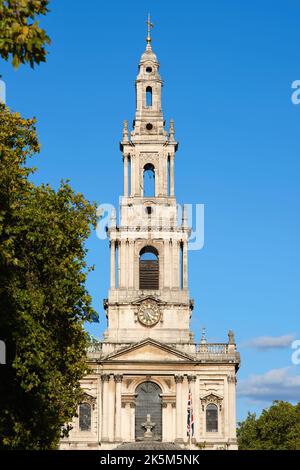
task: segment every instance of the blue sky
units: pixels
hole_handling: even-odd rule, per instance
[[[61,178],[70,178],[72,186],[93,201],[116,204],[122,189],[122,158],[119,148],[123,119],[133,120],[135,103],[134,84],[139,58],[145,47],[146,17],[149,10],[155,25],[152,44],[161,64],[161,74],[164,81],[163,107],[166,120],[174,118],[176,136],[180,143],[175,165],[175,192],[179,202],[205,204],[205,245],[202,250],[189,252],[189,278],[191,295],[195,300],[192,327],[199,341],[201,327],[206,326],[208,341],[226,341],[229,327],[234,330],[242,358],[239,380],[238,418],[243,418],[248,410],[259,410],[276,398],[292,399],[300,395],[300,366],[292,366],[290,341],[299,336],[299,278],[300,271],[299,234],[300,107],[291,103],[291,83],[300,78],[300,4],[296,1],[254,1],[226,0],[100,2],[95,0],[88,2],[53,0],[50,14],[42,22],[52,40],[47,62],[33,71],[23,65],[17,72],[1,60],[0,68],[7,87],[7,105],[27,116],[36,115],[43,152],[33,162],[39,167],[35,182],[48,182],[57,187]],[[106,326],[101,300],[107,295],[109,275],[108,245],[93,233],[88,242],[89,262],[96,265],[87,282],[101,321],[88,329],[98,337]],[[265,336],[277,339],[265,346],[264,339],[257,345],[252,339]]]

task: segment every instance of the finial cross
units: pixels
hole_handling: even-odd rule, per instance
[[[148,33],[147,38],[147,43],[150,43],[151,41],[151,28],[155,27],[154,26],[152,22],[151,24],[150,16],[150,12],[148,15],[147,24],[147,29]]]

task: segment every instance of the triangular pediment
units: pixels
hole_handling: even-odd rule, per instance
[[[104,360],[124,361],[133,362],[190,362],[194,361],[193,357],[176,349],[152,339],[147,339],[108,355]]]
[[[147,300],[151,300],[159,304],[164,304],[166,303],[162,301],[158,298],[152,295],[146,295],[148,296],[140,297],[139,297],[131,302],[133,306],[134,305],[139,305],[145,301]]]

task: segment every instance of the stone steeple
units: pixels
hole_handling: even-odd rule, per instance
[[[177,221],[177,206],[174,190],[174,160],[178,146],[174,133],[174,121],[170,122],[169,133],[165,128],[165,123],[162,108],[162,80],[159,73],[159,64],[156,54],[152,51],[150,31],[151,23],[148,18],[148,31],[146,48],[140,58],[136,82],[136,109],[132,132],[128,128],[128,122],[124,120],[123,135],[120,146],[123,156],[124,168],[124,192],[120,202],[120,225],[117,227],[115,217],[109,228],[111,256],[111,277],[107,308],[108,328],[105,334],[105,340],[110,341],[113,337],[119,341],[139,341],[146,337],[150,337],[167,342],[190,342],[189,322],[191,314],[191,304],[188,291],[187,268],[187,247],[190,230],[185,219]]]
[[[228,343],[208,343],[203,329],[200,344],[196,344],[190,331],[190,321],[193,305],[188,288],[187,249],[190,232],[186,210],[179,218],[174,188],[174,161],[178,145],[175,138],[174,121],[170,122],[169,132],[165,129],[161,100],[162,81],[160,77],[158,60],[151,47],[151,23],[149,17],[146,49],[141,58],[136,83],[136,112],[132,128],[124,121],[121,145],[124,176],[124,190],[120,200],[120,217],[118,222],[116,211],[112,211],[108,232],[110,244],[110,286],[108,296],[104,303],[108,322],[103,341],[92,341],[87,352],[87,364],[91,372],[81,380],[85,398],[78,408],[78,417],[74,417],[69,437],[61,441],[61,449],[87,449],[108,450],[116,448],[125,449],[175,449],[174,441],[178,449],[236,449],[236,374],[240,361],[232,331],[228,331]],[[187,436],[187,403],[193,404],[194,425],[192,434]]]

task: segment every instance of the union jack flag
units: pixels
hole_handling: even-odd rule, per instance
[[[187,436],[194,436],[194,417],[193,412],[192,397],[191,390],[189,390],[187,408]]]

